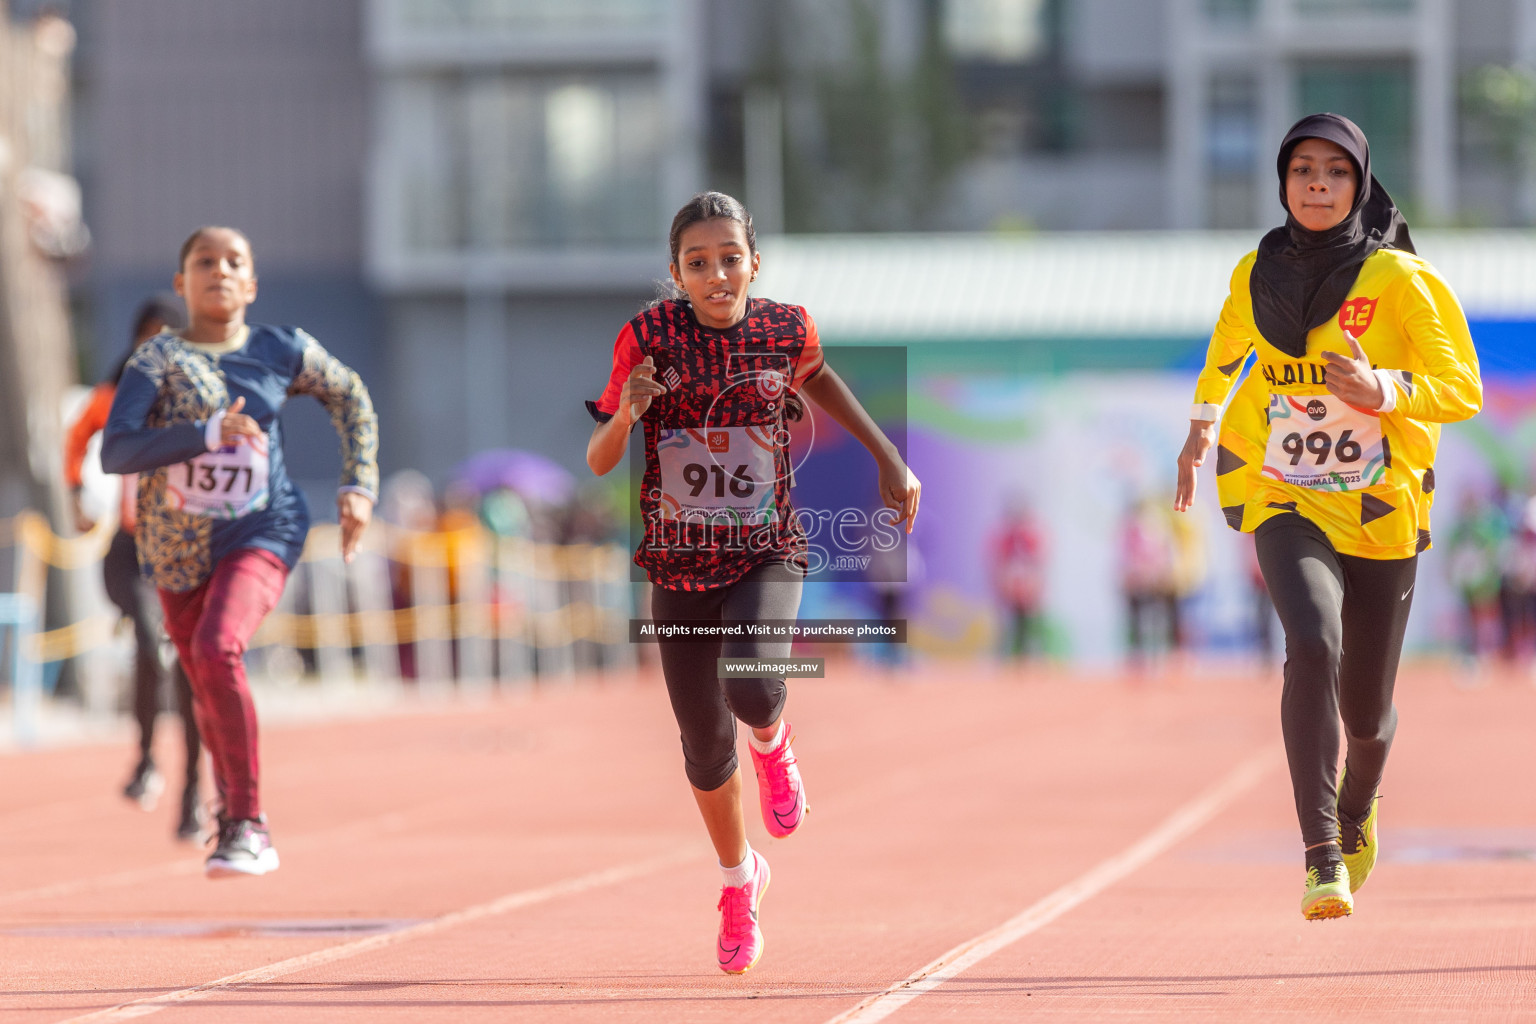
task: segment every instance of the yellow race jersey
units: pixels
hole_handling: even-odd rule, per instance
[[[1308,334],[1305,358],[1295,359],[1266,342],[1255,326],[1249,283],[1256,252],[1239,261],[1195,391],[1195,403],[1219,406],[1225,401],[1250,352],[1257,351],[1256,365],[1225,410],[1216,451],[1217,495],[1229,525],[1246,533],[1281,512],[1298,512],[1321,528],[1340,554],[1380,559],[1406,558],[1430,546],[1429,518],[1440,424],[1471,418],[1483,404],[1479,367],[1465,316],[1453,291],[1425,260],[1400,250],[1380,249],[1367,258],[1337,315]],[[1327,392],[1325,350],[1349,355],[1346,329],[1358,340],[1374,368],[1386,370],[1395,388],[1395,408],[1379,413],[1350,406]]]

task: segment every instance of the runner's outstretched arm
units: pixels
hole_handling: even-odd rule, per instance
[[[307,394],[315,398],[328,412],[340,441],[343,466],[337,499],[343,561],[350,562],[371,519],[379,488],[377,418],[369,392],[357,373],[330,354],[308,332],[298,331],[304,345],[300,368],[288,390],[290,395]]]
[[[904,462],[895,446],[885,435],[841,379],[830,366],[824,365],[802,385],[802,392],[861,443],[875,459],[879,470],[879,484],[881,497],[887,507],[899,510],[902,514],[896,522],[906,522],[908,534],[912,532],[920,500],[921,484]]]

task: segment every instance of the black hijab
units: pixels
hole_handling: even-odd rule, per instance
[[[1368,140],[1356,124],[1341,115],[1326,113],[1305,116],[1290,129],[1280,146],[1277,162],[1280,201],[1287,212],[1286,225],[1271,230],[1262,238],[1249,280],[1256,326],[1265,339],[1293,359],[1305,356],[1307,332],[1327,322],[1340,308],[1367,257],[1382,247],[1414,251],[1406,222],[1383,186],[1372,176]],[[1354,202],[1347,216],[1336,227],[1317,233],[1301,226],[1289,210],[1286,191],[1288,164],[1295,146],[1307,138],[1320,138],[1342,147],[1355,165],[1357,188]]]

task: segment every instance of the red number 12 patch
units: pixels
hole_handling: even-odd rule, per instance
[[[1379,300],[1363,297],[1347,300],[1341,307],[1339,313],[1339,324],[1342,330],[1346,331],[1358,338],[1370,325]]]

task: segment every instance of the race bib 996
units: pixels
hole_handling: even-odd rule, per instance
[[[1269,433],[1262,473],[1275,480],[1295,486],[1330,491],[1357,491],[1383,481],[1388,463],[1379,414],[1355,408],[1332,395],[1301,396],[1272,394],[1268,413]]]
[[[756,525],[772,522],[776,517],[775,493],[777,425],[764,426],[663,429],[658,434],[657,453],[662,484],[659,499],[662,518]]]
[[[265,507],[268,499],[269,438],[263,435],[259,437],[241,437],[239,443],[228,445],[167,468],[168,500],[173,507],[185,512],[220,519],[236,519]]]

